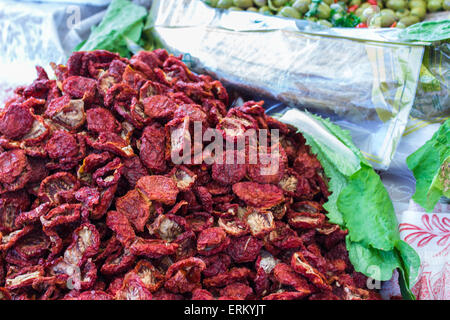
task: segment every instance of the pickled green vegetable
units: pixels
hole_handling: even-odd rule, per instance
[[[337,0],[204,0],[204,2],[213,7],[232,10],[240,11],[244,10],[252,12],[257,12],[267,15],[275,15],[286,18],[303,19],[319,23],[321,25],[329,27],[362,27],[379,27],[384,28],[391,27],[404,28],[424,20],[428,13],[445,10],[450,12],[450,0],[376,0],[376,6],[374,0]]]

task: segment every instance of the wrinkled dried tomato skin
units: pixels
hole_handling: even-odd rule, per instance
[[[51,64],[57,80],[50,80],[43,67],[37,67],[37,79],[27,86],[17,88],[0,112],[0,300],[157,300],[261,300],[381,299],[377,291],[366,289],[367,277],[355,271],[349,259],[345,241],[348,232],[329,222],[322,206],[329,197],[328,181],[320,164],[297,129],[266,115],[261,101],[249,101],[228,110],[229,96],[223,85],[209,76],[194,74],[183,62],[163,49],[151,52],[141,51],[129,59],[104,50],[72,53],[66,65]],[[222,149],[207,150],[209,144],[191,137],[199,127],[205,136],[214,128],[219,135],[208,141],[224,138]],[[279,131],[279,139],[266,146],[252,137],[274,129]],[[238,145],[236,150],[229,149],[229,143]]]

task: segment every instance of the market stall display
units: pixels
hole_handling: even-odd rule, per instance
[[[0,48],[0,64],[10,71],[18,65],[24,72],[13,77],[0,76],[0,167],[0,299],[132,300],[333,299],[445,299],[446,258],[449,164],[448,96],[449,28],[445,1],[411,1],[345,2],[311,1],[157,1],[113,0],[105,12],[103,0],[93,3],[78,0],[83,20],[75,27],[42,34],[45,24],[56,28],[70,18],[72,4],[0,4],[0,34],[19,35],[14,43]],[[28,66],[42,62],[51,68],[37,67],[38,77],[32,83]],[[424,3],[433,13],[420,23]],[[269,143],[249,138],[268,133]],[[27,21],[16,29],[9,21]],[[29,47],[36,47],[36,55],[30,55]],[[2,84],[16,90],[3,91]]]

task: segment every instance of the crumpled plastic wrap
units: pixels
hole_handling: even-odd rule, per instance
[[[209,7],[200,1],[176,0],[155,0],[150,11],[153,34],[164,47],[175,54],[183,54],[192,60],[191,66],[195,71],[208,73],[230,86],[279,101],[329,117],[343,127],[351,131],[354,141],[376,168],[387,169],[392,159],[406,124],[413,103],[418,81],[424,47],[417,44],[392,43],[393,31],[384,32],[367,30],[362,37],[371,41],[351,39],[356,37],[355,30],[333,29],[328,36],[317,30],[299,31],[298,22],[291,19],[282,19],[253,13],[217,10]]]
[[[49,62],[63,63],[75,45],[88,35],[91,27],[100,21],[107,4],[105,0],[87,1],[77,0],[79,1],[41,2],[15,1],[4,0],[0,2],[0,68],[0,104],[10,95],[15,87],[32,82],[36,76],[35,66],[40,65],[50,72]],[[72,28],[73,18],[79,13],[80,20],[76,27]]]

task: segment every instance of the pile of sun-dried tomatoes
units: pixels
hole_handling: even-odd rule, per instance
[[[106,51],[74,52],[65,65],[52,65],[57,80],[50,80],[43,68],[37,67],[38,77],[31,85],[17,89],[2,111],[0,121],[0,299],[317,299],[375,299],[380,296],[374,291],[366,290],[366,277],[355,271],[349,261],[344,239],[346,233],[328,222],[322,207],[329,193],[320,163],[310,154],[303,138],[295,129],[265,115],[262,103],[250,102],[228,110],[228,93],[220,83],[207,76],[193,74],[178,57],[170,56],[163,50],[140,52],[128,60]],[[194,122],[200,122],[203,128],[217,128],[228,141],[238,137],[250,129],[279,129],[280,162],[275,173],[261,175],[263,163],[243,164],[196,164],[174,165],[169,155],[181,151]]]

